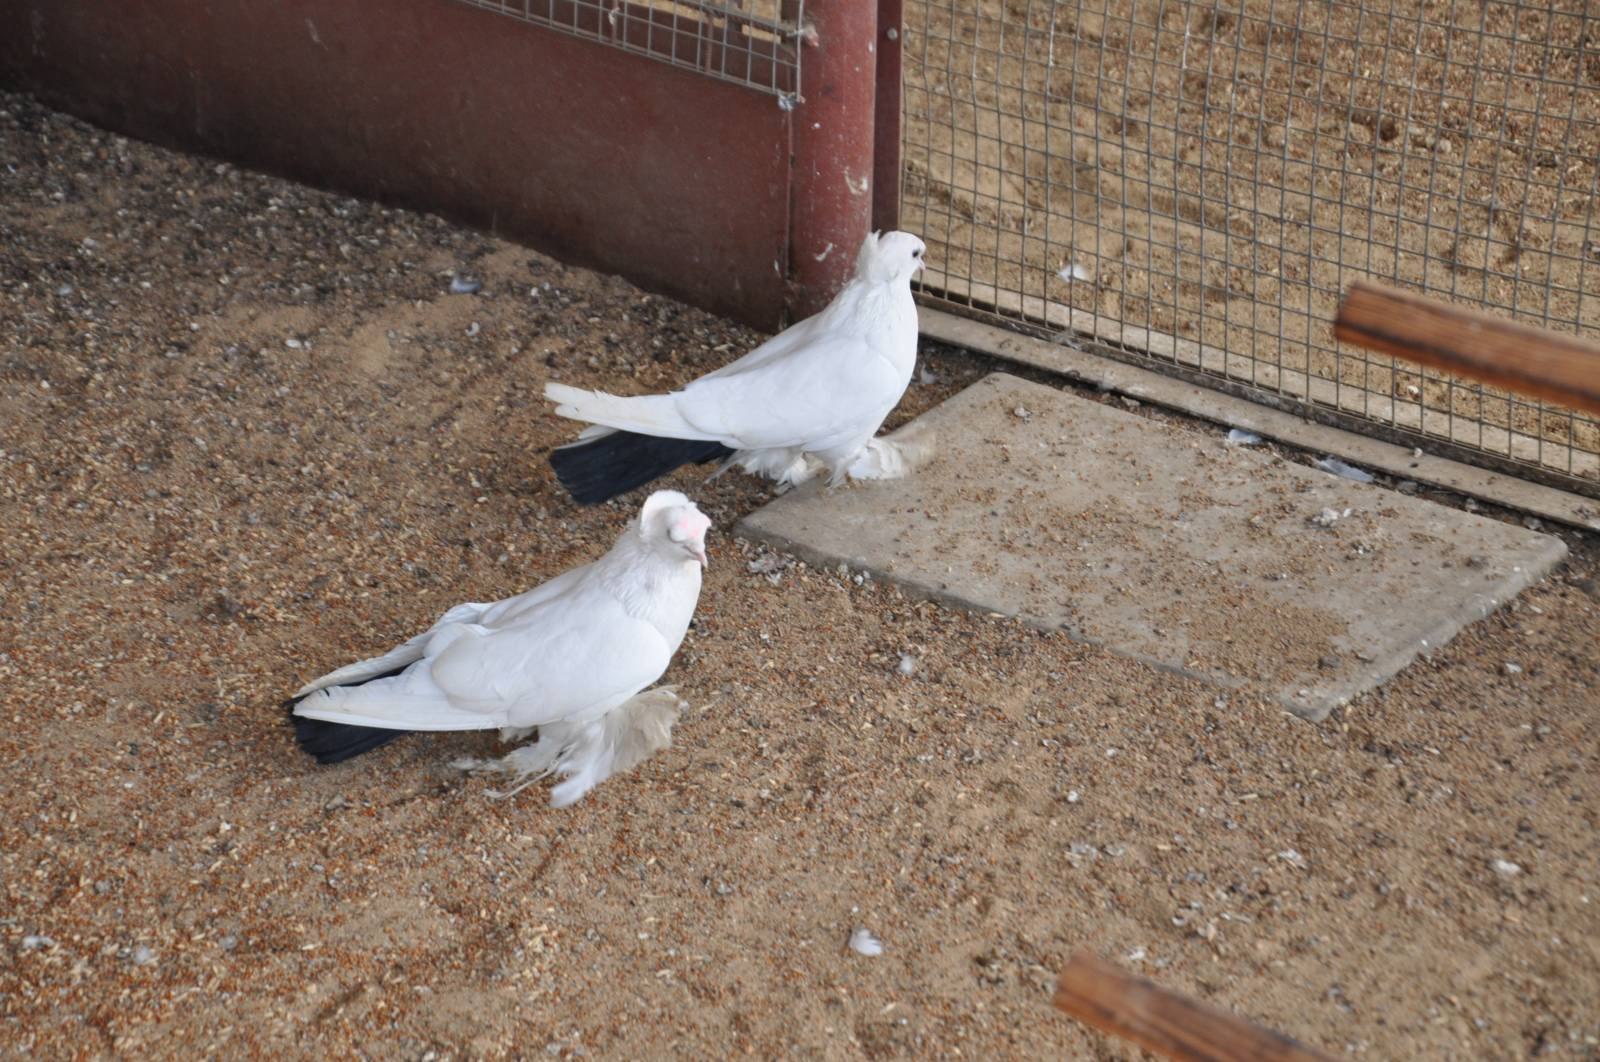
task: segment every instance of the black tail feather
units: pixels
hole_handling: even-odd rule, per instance
[[[338,763],[379,747],[397,738],[413,732],[408,730],[371,727],[325,721],[294,715],[293,710],[302,698],[293,698],[283,702],[283,706],[290,714],[290,719],[295,729],[296,738],[302,749],[322,764]],[[400,674],[406,668],[402,667],[364,680],[345,684],[349,686],[359,686],[371,681]]]
[[[551,452],[549,460],[560,481],[579,504],[595,504],[606,501],[646,484],[687,463],[702,464],[730,456],[735,452],[719,442],[665,438],[624,431],[615,431],[589,441],[559,448]]]

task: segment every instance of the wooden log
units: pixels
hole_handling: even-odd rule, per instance
[[[1600,347],[1579,338],[1504,320],[1484,313],[1363,281],[1350,285],[1332,329],[1340,341],[1379,350],[1405,360],[1592,413],[1600,414]]]
[[[1131,1041],[1158,1055],[1183,1062],[1331,1062],[1328,1057],[1274,1032],[1268,1031],[1225,1011],[1184,998],[1143,979],[1137,978],[1094,956],[1081,953],[1072,958],[1060,977],[1053,1003],[1058,1009],[1097,1029]]]

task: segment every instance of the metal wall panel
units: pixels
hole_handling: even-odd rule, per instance
[[[800,102],[532,25],[521,25],[452,0],[415,0],[378,5],[352,0],[216,0],[201,6],[174,0],[0,0],[0,82],[110,129],[356,194],[429,210],[526,242],[565,260],[622,274],[640,285],[768,329],[821,303],[844,276],[869,218],[876,7],[871,0],[815,0]],[[844,252],[815,257],[830,242]]]

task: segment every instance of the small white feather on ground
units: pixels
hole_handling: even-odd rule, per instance
[[[881,941],[869,930],[864,927],[857,927],[853,932],[849,941],[849,947],[857,953],[867,957],[874,957],[881,956],[885,950]]]

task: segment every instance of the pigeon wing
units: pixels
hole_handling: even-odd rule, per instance
[[[751,450],[796,447],[818,450],[842,444],[875,430],[902,395],[910,377],[856,336],[820,337],[800,348],[743,371],[699,378],[675,396],[679,413],[697,429],[736,449]]]
[[[766,365],[810,344],[821,330],[821,315],[814,315],[793,325],[767,340],[741,357],[706,375],[700,379],[711,379],[746,372]]]
[[[674,649],[654,626],[629,614],[618,599],[596,587],[590,592],[550,601],[527,612],[517,624],[455,640],[430,663],[431,679],[452,703],[493,717],[495,726],[527,727],[593,720],[657,680],[669,666]]]
[[[441,629],[462,624],[479,624],[494,627],[510,621],[533,606],[567,592],[584,578],[592,565],[584,564],[519,595],[492,604],[466,603],[452,607],[429,629],[382,655],[342,667],[306,684],[293,695],[291,701],[324,688],[366,681],[404,668],[422,658],[426,646]]]
[[[488,610],[495,606],[478,603],[465,603],[452,607],[429,629],[382,655],[342,667],[308,683],[296,692],[291,699],[300,698],[324,688],[368,680],[405,667],[420,659],[429,640],[439,629],[448,625],[476,622]]]
[[[417,730],[458,730],[532,726],[593,720],[656,680],[668,667],[674,647],[649,623],[632,616],[608,590],[586,579],[523,610],[514,622],[492,627],[477,623],[443,624],[431,631],[420,661],[402,674],[356,686],[338,686],[319,691],[297,705],[295,714],[336,723]]]

